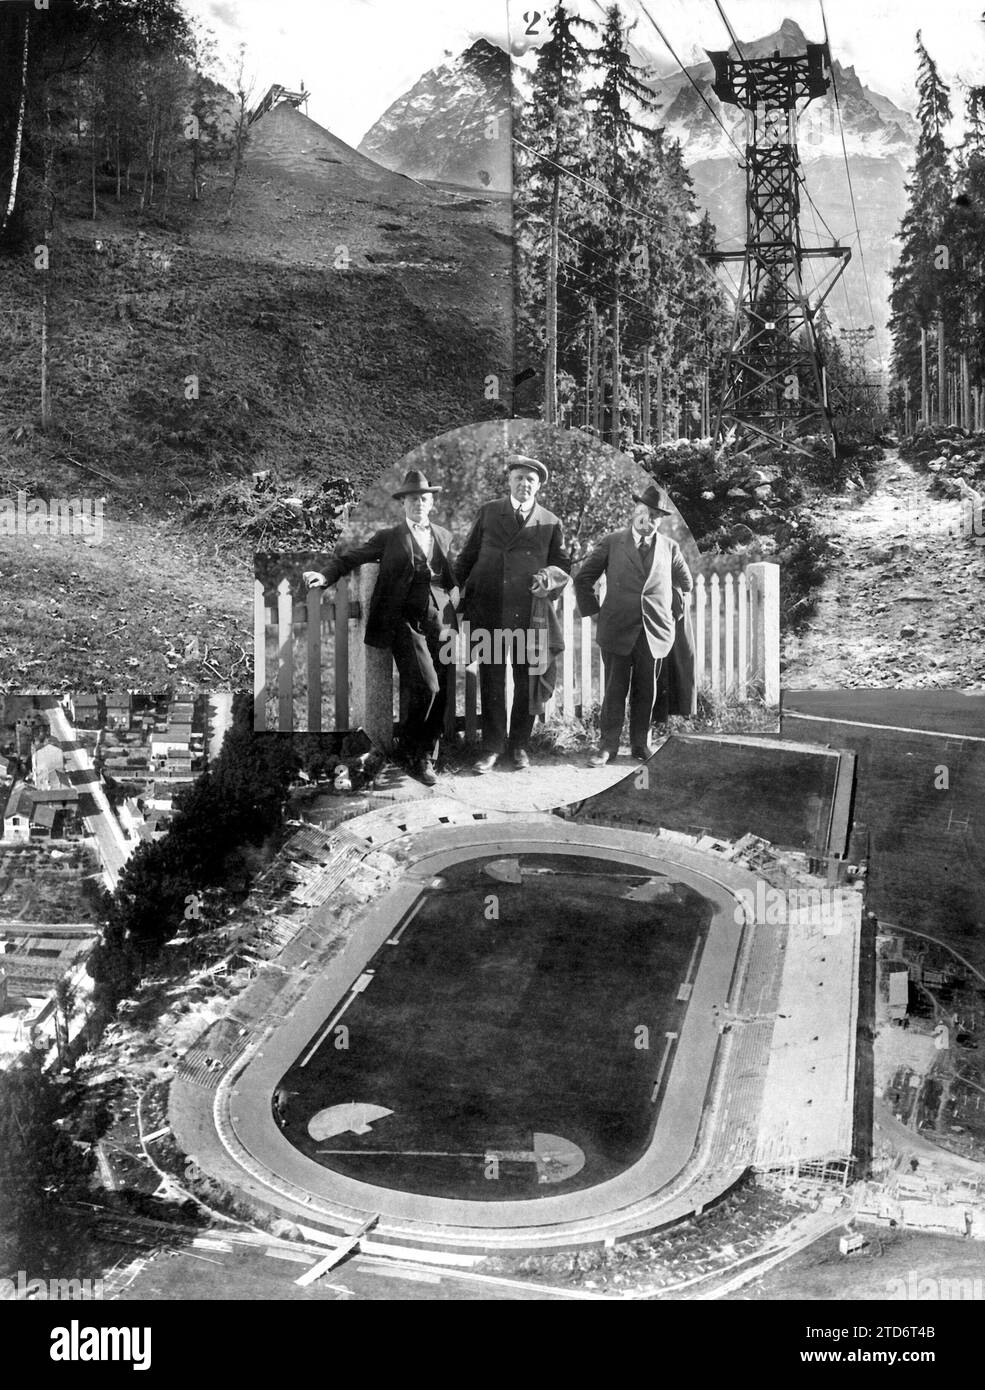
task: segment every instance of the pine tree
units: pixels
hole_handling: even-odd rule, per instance
[[[84,1192],[94,1163],[90,1155],[78,1148],[57,1123],[64,1116],[64,1088],[43,1069],[43,1049],[32,1049],[5,1072],[0,1072],[0,1266],[37,1271],[42,1265],[44,1247],[58,1218],[58,1202]]]
[[[892,310],[890,325],[894,341],[894,362],[896,377],[909,383],[913,399],[919,399],[921,390],[920,335],[936,323],[940,326],[944,298],[949,251],[943,239],[952,197],[952,174],[943,132],[951,118],[950,93],[917,32],[920,133],[912,178],[907,187],[909,203],[900,228],[902,247],[899,262],[892,272],[893,288],[890,299]],[[938,382],[938,412],[940,408],[942,382]]]
[[[622,376],[621,319],[624,283],[630,268],[631,254],[639,243],[640,225],[632,205],[639,192],[643,167],[636,153],[636,137],[647,133],[648,128],[637,119],[635,112],[653,112],[658,105],[644,79],[644,72],[633,63],[627,50],[628,29],[618,5],[609,6],[596,61],[601,81],[586,94],[591,106],[598,181],[609,195],[609,204],[594,236],[597,257],[605,261],[604,275],[609,287],[610,379],[610,441],[618,447],[622,439]]]
[[[580,162],[586,127],[580,76],[594,59],[575,32],[596,33],[595,24],[571,14],[559,2],[549,18],[551,37],[538,53],[529,114],[524,129],[529,132],[532,147],[542,152],[531,156],[527,218],[547,221],[547,250],[544,268],[544,420],[555,425],[558,419],[558,286],[562,213],[566,210],[570,212],[578,196],[566,171]]]
[[[985,86],[973,86],[968,91],[966,101],[966,134],[957,152],[957,191],[945,223],[944,241],[951,251],[950,273],[946,276],[945,313],[949,324],[953,325],[954,341],[960,352],[959,379],[966,377],[971,391],[980,391],[985,380],[985,346],[982,329],[985,324]],[[974,419],[973,400],[962,401],[967,410],[968,424]]]

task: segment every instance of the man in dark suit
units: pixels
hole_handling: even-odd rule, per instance
[[[462,617],[468,622],[473,642],[484,644],[486,652],[478,657],[483,737],[482,755],[472,767],[477,774],[489,771],[504,753],[509,752],[514,767],[521,770],[530,767],[528,744],[534,720],[530,707],[530,674],[539,665],[530,648],[534,644],[531,629],[531,611],[535,575],[549,566],[570,574],[571,566],[558,517],[536,502],[537,493],[548,478],[548,470],[539,460],[514,454],[507,459],[509,496],[483,505],[458,558],[457,575],[462,588]],[[512,657],[514,685],[512,706],[508,720],[506,704],[506,657]]]
[[[573,582],[578,608],[583,618],[598,614],[597,639],[603,658],[605,679],[599,749],[589,758],[589,766],[603,766],[617,756],[628,696],[630,709],[630,742],[633,756],[644,761],[653,753],[648,739],[660,666],[674,644],[677,615],[683,612],[683,595],[692,589],[692,577],[676,540],[658,533],[659,518],[672,514],[665,490],[651,483],[641,496],[633,495],[636,506],[629,528],[606,535],[585,560]],[[604,573],[606,580],[606,595],[601,607],[594,587]]]
[[[445,666],[440,659],[445,634],[457,627],[456,608],[458,593],[450,560],[451,534],[428,520],[439,486],[432,486],[422,471],[410,470],[393,498],[402,502],[405,516],[398,525],[378,531],[365,543],[333,556],[323,573],[310,571],[303,576],[308,587],[329,587],[358,566],[379,562],[380,568],[370,603],[364,642],[369,646],[391,649],[408,702],[403,731],[404,746],[415,774],[428,786],[436,783],[435,767],[446,706]]]

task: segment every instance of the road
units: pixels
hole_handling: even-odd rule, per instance
[[[72,783],[83,796],[83,815],[87,828],[95,838],[106,884],[111,891],[115,891],[122,871],[135,846],[135,842],[128,842],[114,813],[87,751],[79,742],[64,710],[60,705],[46,707],[45,713],[53,733],[65,755],[65,767]]]

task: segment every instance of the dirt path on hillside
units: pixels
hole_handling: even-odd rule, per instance
[[[871,491],[861,496],[825,498],[817,506],[816,517],[836,553],[815,614],[804,633],[785,639],[782,684],[790,689],[868,687],[985,689],[985,548],[962,537],[960,502],[931,497],[927,479],[892,450],[879,466]]]
[[[108,504],[101,545],[80,537],[21,536],[0,538],[0,691],[121,689],[158,690],[166,686],[248,687],[252,679],[251,575],[245,562],[204,550],[201,539],[183,531],[179,524],[114,518]]]

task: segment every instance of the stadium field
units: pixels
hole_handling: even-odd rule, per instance
[[[693,888],[650,870],[599,856],[538,852],[503,858],[488,855],[450,865],[431,883],[413,914],[374,955],[344,1017],[347,1047],[337,1047],[336,1030],[317,1031],[280,1083],[289,1096],[284,1135],[304,1155],[352,1179],[415,1193],[482,1201],[521,1200],[580,1190],[615,1176],[646,1152],[659,1109],[659,1074],[666,1033],[680,1034],[687,1003],[677,1000],[680,985],[695,972],[716,905]],[[380,1115],[364,1110],[365,1132],[323,1132],[349,1121],[347,1105],[377,1107]]]

